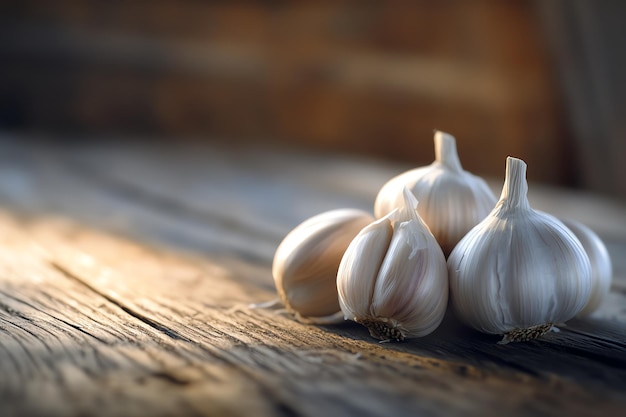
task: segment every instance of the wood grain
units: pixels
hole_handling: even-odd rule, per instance
[[[494,343],[499,339],[465,329],[450,315],[434,334],[405,343],[383,345],[371,339],[364,328],[350,322],[334,326],[305,326],[275,311],[249,308],[249,304],[275,298],[270,269],[273,252],[285,233],[305,218],[331,208],[352,207],[369,209],[379,186],[405,167],[382,165],[374,161],[253,149],[234,150],[216,147],[180,148],[134,142],[83,143],[66,149],[46,142],[0,141],[0,412],[1,416],[157,415],[223,416],[408,415],[618,415],[626,406],[626,269],[620,261],[626,246],[626,212],[618,202],[531,185],[533,205],[589,223],[606,239],[615,263],[615,281],[609,302],[592,318],[572,321],[557,334],[550,334],[539,341],[502,346]],[[592,212],[570,208],[569,197],[588,209],[602,209],[604,216],[589,222]]]

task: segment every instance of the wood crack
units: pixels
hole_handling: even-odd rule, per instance
[[[16,310],[5,304],[0,302],[0,309],[5,311],[6,312],[10,315],[15,317],[19,317],[19,318],[32,323],[32,319],[28,317],[22,313]],[[3,292],[0,292],[2,295],[6,296],[15,300],[15,298]],[[19,301],[21,300],[17,300],[15,301]]]
[[[0,294],[17,302],[23,304],[44,315],[62,323],[72,328],[77,331],[90,337],[104,344],[108,344],[105,340],[91,333],[79,326],[68,321],[53,315],[23,300],[6,293],[7,292],[0,292]],[[5,306],[0,303],[0,307],[14,316],[19,317],[19,318],[32,323],[36,326],[33,322],[33,320],[24,314],[15,310],[8,306]],[[42,331],[46,331],[43,328]]]
[[[137,311],[134,310],[113,297],[110,296],[86,282],[63,266],[54,261],[50,261],[50,265],[68,278],[78,283],[84,287],[97,294],[116,306],[129,315],[174,340],[190,342],[190,340],[177,332]]]

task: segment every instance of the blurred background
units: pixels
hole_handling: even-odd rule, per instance
[[[535,1],[457,0],[398,2],[352,1],[100,1],[34,1],[4,2],[0,7],[0,132],[24,132],[23,138],[39,135],[72,141],[141,137],[155,141],[224,142],[237,145],[276,146],[370,157],[418,166],[433,161],[432,131],[439,128],[456,136],[463,167],[477,174],[501,179],[506,155],[521,157],[529,164],[528,179],[626,198],[626,11],[626,1],[558,0]]]

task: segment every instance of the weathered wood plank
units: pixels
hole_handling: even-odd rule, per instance
[[[387,412],[429,411],[436,415],[452,413],[483,413],[487,404],[497,404],[500,411],[517,409],[520,403],[530,402],[540,409],[554,412],[562,407],[572,413],[594,409],[613,410],[616,405],[607,394],[605,382],[615,389],[623,385],[623,374],[615,374],[617,381],[602,379],[600,386],[586,384],[585,389],[548,371],[545,375],[516,362],[525,355],[546,366],[538,352],[554,356],[547,341],[515,346],[515,352],[494,344],[495,340],[455,329],[447,334],[440,333],[411,344],[382,345],[370,340],[363,328],[351,325],[322,328],[301,325],[272,313],[227,307],[238,304],[236,291],[222,296],[222,305],[207,305],[201,300],[211,291],[199,280],[195,286],[182,285],[175,294],[160,286],[162,278],[184,277],[174,259],[127,243],[96,234],[78,240],[81,247],[97,252],[96,246],[107,248],[101,258],[109,263],[106,253],[114,242],[129,256],[117,263],[116,269],[99,265],[87,255],[80,256],[81,261],[69,260],[63,254],[67,249],[58,251],[52,262],[74,268],[70,272],[63,266],[52,267],[60,276],[55,276],[55,288],[63,278],[62,290],[84,305],[100,295],[99,304],[111,305],[104,311],[117,309],[121,323],[104,323],[116,329],[127,326],[136,331],[125,337],[126,343],[102,343],[112,338],[102,334],[90,343],[79,344],[68,356],[96,346],[105,363],[90,372],[113,373],[114,382],[133,385],[142,378],[163,379],[177,389],[205,381],[208,376],[193,374],[192,369],[203,369],[213,363],[228,374],[242,372],[265,390],[255,401],[263,402],[263,395],[282,398],[299,413],[311,415],[325,405],[329,411],[360,412],[366,415],[383,415]],[[22,307],[5,295],[11,309],[47,328],[51,322]],[[91,310],[62,319],[76,327],[94,328],[81,323],[103,314]],[[42,303],[40,310],[56,312],[54,298],[44,290],[43,300],[26,293],[28,303]],[[131,363],[123,367],[112,360],[119,355],[119,344],[136,346],[129,355]],[[52,241],[62,233],[46,237],[44,231],[28,229],[27,240],[34,235],[48,247],[59,247]],[[214,288],[231,279],[214,273],[204,277]],[[90,361],[88,357],[69,372],[88,373]],[[127,400],[131,405],[135,400],[134,395],[147,395],[158,389],[148,384],[145,392],[133,392]],[[551,405],[536,400],[548,392],[558,392],[560,400],[550,397]],[[455,392],[468,394],[460,403],[448,403],[448,396]],[[97,395],[101,380],[81,380],[81,385],[96,385],[90,395]],[[163,386],[150,400],[176,395]],[[498,397],[515,395],[515,403],[498,404]],[[124,374],[128,370],[136,379],[118,381],[118,372]],[[86,292],[83,280],[101,285]],[[237,383],[223,381],[236,392]],[[148,357],[134,351],[147,348]],[[72,393],[77,386],[61,386]],[[29,375],[38,382],[38,371]],[[154,409],[144,404],[144,411]],[[59,355],[53,347],[50,354]],[[187,263],[182,266],[192,273]],[[248,410],[237,408],[243,415]],[[47,230],[50,225],[38,225]],[[49,260],[45,254],[41,263]],[[18,245],[19,253],[26,253]],[[145,265],[159,265],[149,269]]]
[[[562,332],[535,342],[503,346],[494,344],[497,339],[465,329],[450,316],[441,328],[428,337],[401,344],[380,344],[370,339],[365,328],[350,323],[320,327],[303,325],[272,311],[249,309],[248,303],[274,298],[270,269],[272,253],[284,233],[304,218],[323,210],[345,206],[368,208],[378,187],[399,168],[341,158],[213,149],[179,150],[159,147],[90,145],[62,151],[41,145],[28,147],[15,143],[0,143],[0,197],[5,208],[0,217],[0,373],[9,377],[0,379],[0,409],[3,415],[308,415],[331,414],[526,415],[598,415],[621,412],[626,406],[626,323],[623,306],[589,319],[572,321]],[[583,206],[604,208],[605,219],[619,222],[605,228],[615,243],[610,249],[617,259],[625,243],[620,205],[587,197]],[[623,264],[617,263],[612,306],[625,305]],[[567,198],[547,192],[537,194],[546,207],[569,207]],[[579,219],[588,212],[569,210]]]

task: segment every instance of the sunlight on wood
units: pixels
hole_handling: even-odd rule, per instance
[[[248,305],[276,298],[271,272],[272,254],[285,233],[307,217],[329,208],[350,207],[370,209],[377,187],[401,168],[380,167],[370,160],[348,160],[350,177],[332,183],[322,165],[337,173],[344,159],[273,153],[242,154],[219,149],[206,149],[208,165],[198,155],[168,154],[169,163],[185,167],[187,171],[162,173],[161,150],[148,157],[139,149],[114,148],[104,156],[96,145],[69,152],[46,150],[53,159],[37,160],[37,150],[16,146],[0,152],[0,165],[20,164],[18,187],[0,177],[0,372],[2,381],[4,415],[147,414],[255,415],[360,413],[364,409],[375,415],[404,414],[438,410],[434,415],[492,415],[519,411],[520,404],[530,404],[542,413],[582,416],[589,412],[616,413],[625,407],[626,367],[623,335],[626,330],[626,268],[619,261],[626,239],[620,227],[599,224],[612,233],[607,243],[616,262],[615,279],[610,299],[592,318],[571,321],[559,334],[549,334],[539,341],[508,347],[496,345],[497,338],[469,331],[448,314],[441,327],[427,337],[400,344],[380,344],[371,339],[364,328],[347,322],[333,326],[308,326],[270,310],[252,309]],[[581,207],[605,207],[605,222],[621,220],[621,205],[585,195],[563,195],[539,189],[532,204],[565,212],[570,201],[582,201]],[[240,189],[258,186],[254,199]],[[241,175],[239,164],[242,159],[251,162]],[[108,404],[105,411],[92,408],[98,401]],[[576,211],[579,221],[594,214]],[[371,193],[361,180],[371,181]],[[233,206],[241,207],[235,216],[230,210]],[[256,199],[267,191],[269,200]],[[104,169],[115,161],[115,171]],[[350,192],[350,182],[361,184]],[[276,160],[286,161],[278,171]],[[220,209],[222,199],[230,203]]]

